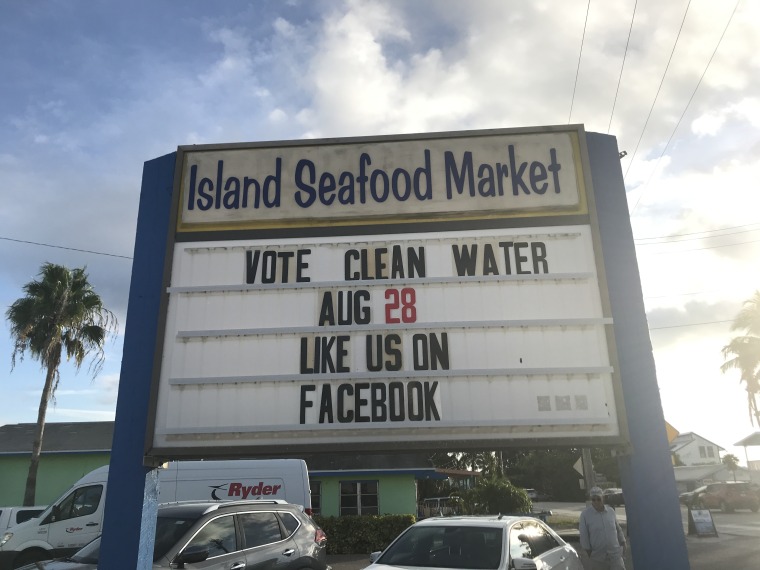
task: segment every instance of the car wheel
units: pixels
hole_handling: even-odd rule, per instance
[[[16,569],[26,565],[41,561],[50,560],[51,558],[47,551],[38,549],[36,550],[28,550],[21,553],[16,557],[13,563],[12,568]]]
[[[757,513],[760,508],[759,506],[755,505],[756,506],[751,506],[750,509],[753,513]]]

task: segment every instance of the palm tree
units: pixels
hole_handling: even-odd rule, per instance
[[[738,468],[739,464],[739,460],[735,455],[731,454],[726,454],[722,459],[722,463],[729,471],[733,473],[733,478],[736,482],[736,472]]]
[[[756,291],[752,297],[744,303],[742,308],[735,318],[731,326],[731,330],[743,330],[745,334],[734,338],[721,350],[725,361],[721,368],[724,373],[732,369],[738,369],[741,375],[739,380],[746,384],[750,422],[754,425],[755,420],[760,427],[760,409],[757,402],[760,397],[760,291]]]
[[[117,332],[117,321],[112,312],[104,308],[101,298],[94,292],[84,268],[70,269],[60,265],[45,263],[41,268],[38,280],[29,281],[23,288],[25,296],[15,301],[6,312],[14,342],[11,368],[15,367],[16,357],[21,361],[28,352],[31,357],[39,362],[46,375],[40,401],[30,464],[25,490],[24,505],[35,505],[36,483],[48,404],[53,399],[60,380],[59,367],[65,350],[66,361],[74,361],[77,371],[89,353],[94,353],[90,368],[94,378],[101,368],[105,357],[103,346],[108,332]]]

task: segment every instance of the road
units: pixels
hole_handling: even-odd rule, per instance
[[[760,548],[760,514],[743,511],[728,514],[717,511],[711,511],[718,537],[697,537],[688,535],[688,510],[682,506],[681,511],[689,561],[691,570],[739,569],[738,570],[759,568]],[[329,557],[328,563],[336,570],[361,570],[369,564],[368,555],[349,555],[341,557]],[[558,515],[577,518],[586,505],[582,503],[550,503],[535,503],[535,510],[547,509]],[[626,522],[625,507],[617,507],[618,518],[622,523]],[[626,564],[627,570],[633,570],[634,566],[629,554]],[[652,548],[666,548],[667,545],[657,544]],[[585,553],[581,554],[585,563]]]
[[[684,531],[691,570],[714,570],[718,568],[730,569],[750,569],[759,568],[760,546],[760,513],[753,513],[749,511],[738,511],[734,513],[723,513],[714,509],[711,513],[718,537],[700,537],[688,535],[688,510],[682,506],[681,512]],[[585,507],[584,503],[537,503],[534,508],[552,510],[553,513],[576,518]],[[616,509],[620,523],[626,523],[626,515],[624,506]],[[627,570],[633,570],[632,561],[626,560]],[[667,545],[656,545],[659,549]]]
[[[724,513],[718,510],[712,510],[711,514],[719,536],[748,537],[760,538],[760,513],[754,513],[744,510],[731,513]],[[585,507],[584,503],[559,503],[547,502],[547,503],[534,503],[535,510],[551,510],[553,513],[576,518]],[[681,506],[681,510],[684,532],[688,534],[688,512],[685,506]],[[616,508],[618,519],[622,524],[626,524],[626,517],[625,506]],[[758,550],[760,551],[760,544]]]

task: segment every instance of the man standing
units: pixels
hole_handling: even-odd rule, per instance
[[[621,527],[617,520],[614,509],[604,504],[602,490],[598,487],[593,487],[590,492],[591,505],[581,512],[579,524],[581,546],[589,556],[592,570],[625,570],[623,558],[626,547],[626,540]]]

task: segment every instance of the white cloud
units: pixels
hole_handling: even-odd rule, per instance
[[[222,85],[230,83],[238,83],[250,75],[251,63],[249,52],[249,40],[245,33],[227,28],[211,31],[210,38],[214,41],[221,43],[224,49],[224,55],[214,65],[210,70],[198,76],[205,87],[212,89],[219,89]]]
[[[287,38],[292,38],[297,32],[297,28],[292,24],[283,18],[279,17],[275,19],[273,26],[276,32],[280,35]]]
[[[90,421],[114,421],[115,417],[115,411],[111,409],[104,410],[100,410],[89,408],[56,408],[49,413],[47,419],[48,422]]]
[[[691,131],[700,136],[716,136],[729,119],[739,122],[745,121],[755,127],[760,126],[760,98],[754,97],[747,97],[735,103],[718,110],[711,110],[698,117],[692,122]]]
[[[283,121],[287,119],[287,115],[283,109],[277,108],[269,113],[269,120],[272,122],[278,123]]]
[[[339,3],[263,3],[254,10],[225,3],[212,10],[186,5],[180,18],[157,7],[152,29],[136,25],[128,13],[100,29],[77,17],[47,29],[22,25],[31,44],[16,57],[3,60],[6,128],[0,131],[0,173],[2,177],[0,221],[5,236],[131,256],[143,161],[172,152],[177,145],[557,124],[567,123],[574,87],[572,122],[583,122],[590,131],[607,132],[634,5],[628,0],[592,3],[576,87],[575,80],[587,2],[459,1],[348,1]],[[673,132],[714,50],[734,3],[693,0],[677,47],[645,131],[644,125],[667,64],[686,5],[640,0],[610,129],[629,156],[623,161],[636,238],[692,233],[756,223],[758,207],[760,100],[760,2],[742,2],[678,130]],[[648,312],[659,326],[732,318],[733,308],[759,286],[757,232],[637,247]],[[726,384],[714,369],[726,333],[689,328],[659,329],[653,335],[664,404],[678,428],[701,431],[703,414],[689,415],[678,394],[696,385],[704,392]],[[131,265],[130,261],[4,243],[0,300],[8,304],[45,259],[87,265],[97,287],[124,319]],[[92,383],[86,378],[62,382],[59,412],[112,407],[117,389],[120,346],[109,347],[106,375]],[[39,393],[20,394],[12,406],[34,421]],[[721,405],[744,421],[742,391],[726,390]],[[37,366],[14,372],[12,386],[23,386],[22,376],[40,380]],[[36,50],[43,31],[59,49]],[[16,409],[0,408],[2,418],[18,417]],[[723,446],[733,443],[705,432]],[[711,247],[731,242],[749,242],[731,247]],[[90,403],[71,402],[78,395]]]

